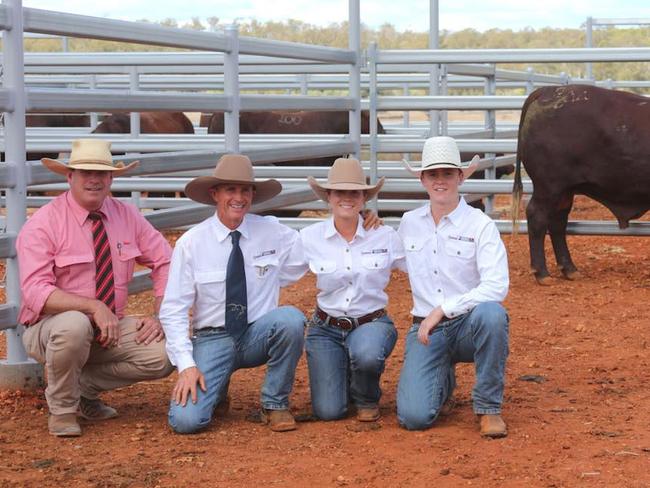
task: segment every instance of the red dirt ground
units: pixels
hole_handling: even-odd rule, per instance
[[[278,434],[255,422],[263,369],[238,371],[231,382],[232,407],[228,417],[216,420],[206,432],[192,436],[175,436],[166,425],[167,400],[176,375],[160,382],[143,383],[106,394],[104,399],[120,411],[120,418],[102,423],[83,425],[85,435],[76,439],[56,439],[46,433],[47,408],[42,392],[0,391],[0,487],[47,486],[141,487],[196,486],[308,486],[400,487],[461,486],[556,487],[575,486],[650,487],[650,435],[648,329],[650,322],[650,254],[646,237],[570,237],[570,247],[584,278],[576,283],[558,279],[549,287],[537,286],[529,272],[527,238],[504,236],[510,257],[511,291],[505,303],[510,315],[511,345],[503,416],[509,424],[509,437],[499,440],[480,439],[471,406],[472,365],[458,366],[460,405],[431,430],[411,433],[398,427],[395,412],[395,389],[402,360],[404,335],[408,327],[411,302],[407,277],[396,273],[389,287],[389,310],[401,333],[383,377],[382,419],[375,425],[360,424],[353,418],[327,423],[304,420],[297,431]],[[314,280],[309,276],[283,292],[282,300],[309,312],[315,300]],[[305,359],[301,359],[291,403],[296,414],[309,414],[309,392]],[[610,214],[596,204],[581,198],[571,218],[611,219]],[[131,297],[130,311],[144,311],[152,300],[147,293]],[[541,383],[521,380],[523,375],[535,375]],[[0,357],[4,357],[4,337],[0,337]]]

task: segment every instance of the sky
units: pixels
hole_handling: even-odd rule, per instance
[[[105,2],[91,2],[87,0],[23,0],[23,6],[125,20],[147,19],[156,22],[170,17],[182,24],[197,16],[206,25],[205,18],[218,17],[221,23],[244,22],[253,19],[261,21],[297,19],[314,25],[324,25],[345,21],[348,17],[348,0],[191,0],[187,2],[173,0],[112,0]],[[596,18],[630,18],[650,20],[650,0],[545,0],[541,1],[511,0],[439,0],[440,30],[456,31],[469,28],[484,31],[493,28],[519,30],[529,27],[535,29],[546,27],[563,28],[580,28],[588,16]],[[370,28],[376,28],[388,22],[401,31],[408,30],[423,32],[429,29],[429,0],[361,0],[361,21]]]

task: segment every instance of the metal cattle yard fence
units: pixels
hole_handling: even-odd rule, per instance
[[[71,140],[82,135],[109,138],[125,163],[139,158],[141,165],[126,178],[115,178],[113,191],[132,193],[131,200],[146,212],[146,218],[158,229],[180,228],[197,223],[213,213],[213,208],[191,203],[188,199],[143,196],[142,192],[179,193],[192,176],[209,173],[222,153],[243,152],[255,163],[257,176],[279,178],[285,189],[280,196],[253,209],[257,211],[280,209],[323,209],[304,181],[307,174],[325,178],[327,168],[270,166],[273,162],[349,154],[362,159],[372,181],[386,175],[385,191],[401,197],[373,203],[380,210],[403,211],[421,204],[421,187],[394,158],[420,152],[425,138],[431,134],[450,134],[457,138],[461,151],[485,153],[481,165],[487,179],[466,181],[461,190],[471,198],[512,192],[511,181],[495,179],[496,167],[514,163],[517,125],[497,121],[497,110],[520,110],[526,96],[496,96],[497,88],[510,88],[528,92],[538,85],[569,83],[569,76],[497,69],[496,64],[650,60],[649,48],[453,50],[432,49],[412,51],[379,50],[375,45],[361,52],[359,0],[349,1],[349,48],[343,49],[241,37],[234,25],[221,33],[195,31],[25,8],[19,0],[4,0],[0,7],[0,27],[3,31],[3,86],[0,90],[0,107],[5,114],[3,135],[5,162],[0,164],[0,184],[4,188],[5,230],[0,236],[0,257],[6,260],[6,303],[0,306],[0,330],[6,330],[7,358],[0,363],[0,384],[5,384],[34,366],[23,349],[17,315],[20,297],[15,240],[30,208],[42,206],[51,199],[42,193],[66,188],[63,178],[46,170],[38,161],[25,161],[26,152],[61,152],[69,150]],[[239,112],[261,110],[320,110],[349,112],[349,133],[341,135],[239,135]],[[187,50],[182,52],[112,53],[23,53],[23,33],[141,43]],[[194,135],[141,135],[138,111],[175,111],[191,112],[224,112],[224,135],[208,134],[199,127]],[[90,112],[90,126],[74,128],[25,128],[25,112]],[[98,122],[97,112],[131,111],[131,134],[88,135]],[[569,233],[650,235],[647,225],[635,222],[623,232],[612,222],[574,222],[569,225]],[[484,111],[483,122],[449,122],[447,111]],[[386,124],[386,134],[378,134],[377,114],[389,111],[402,112],[402,121]],[[139,273],[129,288],[132,293],[151,287],[147,273]],[[361,136],[361,108],[370,110],[370,134]],[[414,123],[408,119],[413,111],[429,112],[428,122]],[[481,89],[484,95],[464,96],[450,95],[456,89]],[[285,221],[298,229],[314,220],[296,218]],[[501,232],[511,231],[510,221],[496,221]],[[529,181],[524,183],[524,193],[533,192]],[[486,211],[494,209],[491,197],[487,198]],[[398,219],[386,219],[388,225],[397,225]],[[437,21],[431,37],[437,37]]]

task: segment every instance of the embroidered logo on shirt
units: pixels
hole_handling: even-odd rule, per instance
[[[459,236],[449,235],[448,238],[451,239],[466,242],[475,242],[475,240],[473,237]]]
[[[269,271],[269,267],[268,265],[262,266],[256,265],[255,267],[257,274],[258,277],[262,277]]]

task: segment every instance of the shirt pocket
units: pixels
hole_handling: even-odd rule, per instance
[[[474,242],[462,241],[463,240],[448,239],[445,243],[445,252],[447,256],[451,258],[455,258],[463,260],[469,260],[474,258],[476,253],[476,247]]]
[[[324,260],[319,259],[315,260],[309,260],[309,267],[311,272],[315,274],[317,278],[317,288],[324,292],[331,292],[334,290],[339,289],[342,285],[342,280],[341,273],[337,273],[337,263],[333,260]]]
[[[225,298],[226,276],[226,270],[212,270],[210,271],[199,271],[195,272],[195,285],[198,297],[208,297],[223,303]]]
[[[114,279],[116,286],[125,286],[130,280],[134,272],[136,259],[143,254],[137,245],[129,243],[121,242],[117,244],[117,253],[114,254],[115,259],[113,260],[114,274]]]
[[[362,266],[367,270],[384,270],[388,265],[389,261],[389,257],[388,253],[380,253],[376,254],[363,254],[361,258]]]
[[[71,254],[61,253],[54,256],[54,272],[58,286],[60,286],[65,290],[69,288],[77,288],[86,286],[93,282],[94,289],[95,267],[95,257],[91,254]]]
[[[404,238],[404,247],[409,275],[416,276],[426,275],[431,265],[426,252],[426,239],[419,237],[412,237],[408,236]]]

